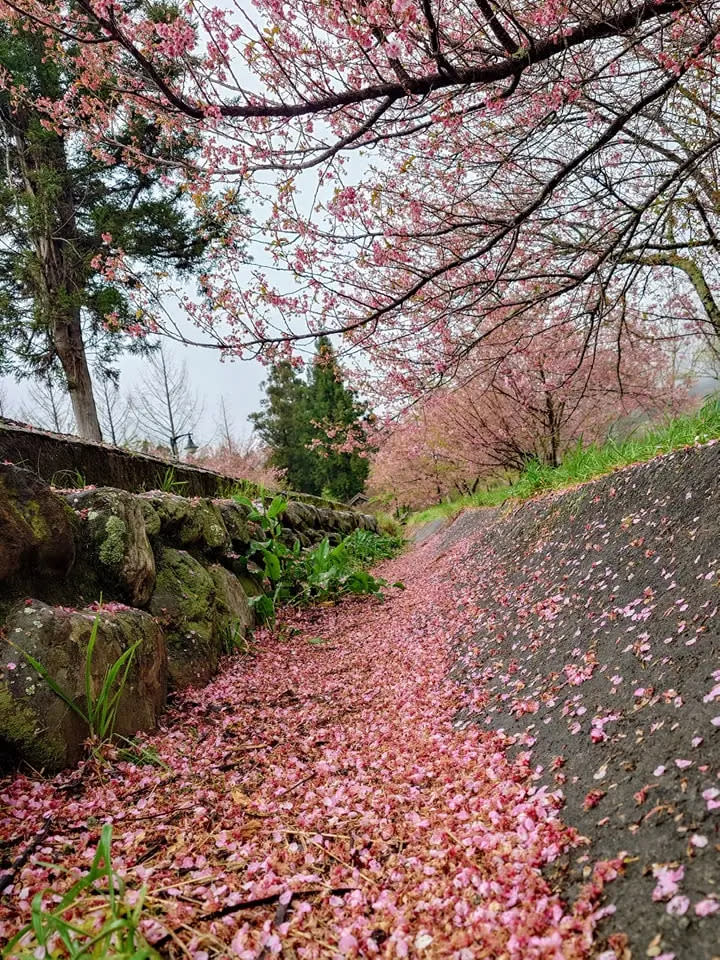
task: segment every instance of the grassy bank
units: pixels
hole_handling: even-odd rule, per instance
[[[696,413],[678,417],[645,431],[642,435],[631,436],[623,440],[610,438],[601,445],[577,446],[566,453],[563,463],[557,469],[531,462],[513,484],[499,486],[448,502],[436,505],[410,515],[408,523],[414,526],[437,519],[452,517],[466,507],[497,506],[510,499],[520,500],[527,499],[541,492],[569,487],[635,463],[645,462],[657,456],[688,446],[720,438],[720,396],[711,397]]]

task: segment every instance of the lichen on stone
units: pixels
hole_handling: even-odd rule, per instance
[[[125,522],[119,517],[115,515],[110,515],[105,524],[105,536],[99,548],[99,557],[102,563],[108,566],[118,566],[122,563],[125,553],[125,546],[127,534],[127,527]]]
[[[6,683],[0,681],[0,728],[5,739],[23,753],[31,753],[37,765],[55,767],[62,766],[63,748],[48,735],[39,738],[37,726],[38,716],[32,708],[13,695]]]

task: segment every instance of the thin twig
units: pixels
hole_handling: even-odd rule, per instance
[[[284,789],[277,794],[276,797],[282,797],[288,794],[293,791],[297,788],[311,779],[315,776],[314,771],[308,775],[300,780],[296,782],[289,787]]]
[[[211,922],[244,910],[248,910],[271,905],[279,901],[281,892],[263,897],[229,905],[198,917],[196,922]],[[293,897],[297,899],[321,896],[342,896],[355,891],[358,888],[342,887],[340,888],[321,888],[294,892]],[[157,949],[165,945],[172,936],[168,933],[153,944],[153,948]]]
[[[41,843],[48,835],[53,825],[52,819],[48,819],[43,827],[33,839],[15,859],[8,870],[0,875],[0,896],[2,896],[7,888],[12,885],[17,874],[27,862],[30,857]]]

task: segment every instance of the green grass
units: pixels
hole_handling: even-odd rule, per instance
[[[135,654],[142,640],[140,639],[123,651],[117,659],[107,668],[98,692],[94,693],[93,672],[93,664],[100,620],[99,616],[94,619],[86,651],[84,676],[85,684],[85,699],[84,706],[80,705],[49,673],[45,666],[29,653],[10,641],[57,696],[87,725],[91,740],[100,745],[112,739],[120,700],[124,691]]]
[[[31,921],[7,945],[0,956],[31,960],[39,958],[64,957],[70,960],[159,960],[159,955],[147,944],[140,931],[141,916],[147,891],[143,886],[131,900],[124,879],[113,868],[111,858],[112,826],[104,825],[95,855],[88,871],[58,900],[50,896],[50,889],[37,894],[31,903]]]
[[[714,439],[720,439],[720,397],[712,396],[697,412],[678,417],[653,427],[640,434],[620,440],[609,438],[602,444],[578,445],[567,452],[561,465],[555,468],[531,461],[513,484],[499,486],[448,502],[442,503],[412,514],[407,522],[415,527],[435,520],[452,518],[466,507],[496,507],[508,500],[525,500],[541,492],[566,488],[612,472],[623,467],[647,461],[657,456]]]

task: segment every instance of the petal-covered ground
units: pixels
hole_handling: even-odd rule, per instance
[[[481,699],[461,714],[465,720],[521,737],[549,789],[561,788],[565,797],[562,818],[592,840],[589,862],[578,856],[563,857],[554,869],[564,871],[569,895],[594,859],[622,857],[624,869],[609,893],[616,911],[601,925],[599,941],[616,949],[608,957],[625,955],[701,960],[720,957],[720,463],[720,445],[711,445],[655,460],[561,495],[536,500],[480,531],[476,517],[469,514],[431,545],[433,552],[461,536],[470,544],[476,576],[484,585],[472,635],[458,637],[454,675]]]
[[[0,901],[0,943],[27,921],[34,893],[48,888],[56,898],[91,861],[103,823],[112,822],[114,866],[133,890],[147,886],[144,931],[165,957],[316,957],[559,958],[643,956],[699,960],[714,956],[720,932],[718,851],[720,692],[716,607],[720,566],[717,508],[720,447],[688,452],[519,510],[508,519],[486,512],[471,514],[389,565],[383,574],[406,582],[383,603],[365,598],[295,616],[284,630],[258,635],[254,656],[231,660],[217,681],[178,700],[162,731],[144,742],[165,766],[133,765],[113,758],[105,768],[91,764],[48,781],[21,775],[0,784],[0,855],[13,876]]]

